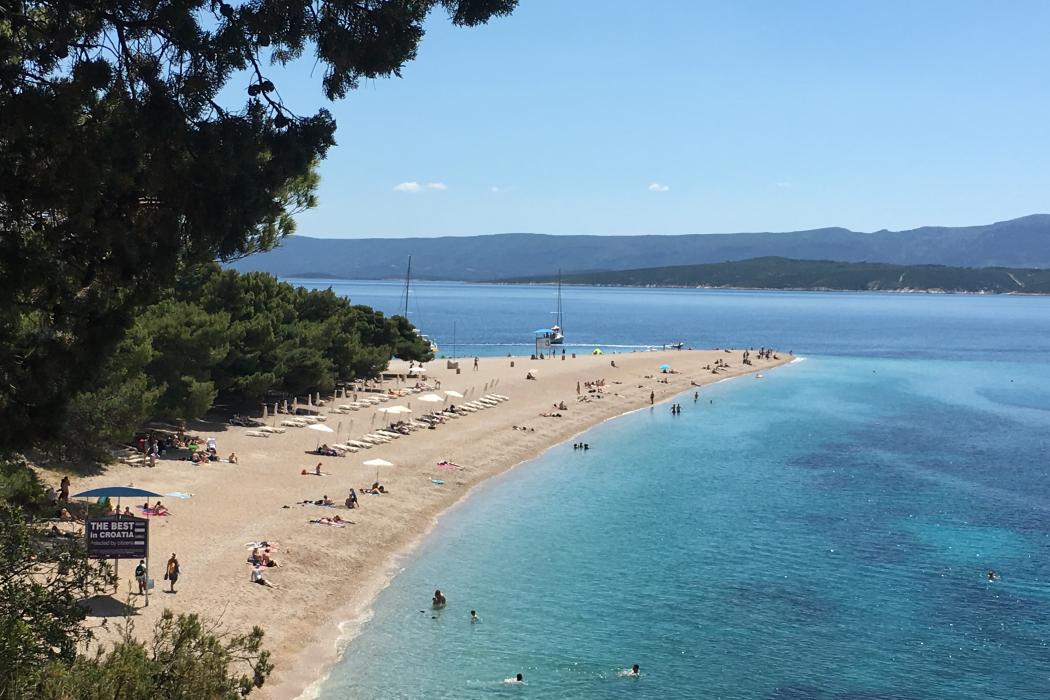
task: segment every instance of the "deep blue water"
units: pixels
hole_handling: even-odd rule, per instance
[[[1050,685],[1050,298],[572,289],[566,296],[567,330],[589,344],[649,345],[670,337],[698,345],[778,344],[809,359],[766,373],[765,379],[742,378],[705,389],[700,402],[683,397],[684,414],[672,418],[664,405],[634,413],[589,431],[587,454],[564,445],[486,484],[444,518],[375,603],[374,614],[321,689],[322,698],[609,698],[930,699],[1045,698]],[[511,344],[553,295],[549,289],[420,284],[423,322],[470,318],[471,340]],[[397,306],[398,285],[366,283],[352,293],[357,302]],[[434,616],[428,600],[435,587],[446,591],[450,605]],[[616,675],[634,662],[642,665],[641,679]],[[500,682],[518,671],[526,675],[524,687]],[[477,608],[482,623],[469,624],[469,609]],[[1002,575],[989,583],[988,568]]]
[[[681,341],[695,347],[756,346],[769,343],[804,354],[892,357],[987,358],[1050,361],[1050,298],[1038,297],[807,292],[781,292],[564,287],[563,298],[566,334],[570,352],[600,346],[646,347]],[[534,330],[553,324],[557,293],[552,286],[516,286],[434,282],[413,283],[408,317],[438,343],[442,354],[452,355],[454,325],[457,355],[522,353],[530,350]],[[326,281],[290,279],[294,283],[314,288],[330,287],[338,293],[391,314],[401,312],[402,283],[394,281]]]

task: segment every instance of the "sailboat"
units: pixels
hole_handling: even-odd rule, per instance
[[[564,336],[562,328],[563,321],[562,308],[561,279],[561,271],[559,268],[558,275],[558,282],[556,324],[551,327],[552,332],[550,342],[553,345],[560,345],[564,344]]]
[[[407,320],[409,317],[410,281],[411,283],[411,257],[409,255],[404,289],[402,297],[402,316]],[[417,326],[415,329],[416,334],[420,336],[422,340],[428,344],[432,352],[436,355],[438,351],[438,345],[431,339],[422,333]]]

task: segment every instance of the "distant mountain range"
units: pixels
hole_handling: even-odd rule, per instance
[[[930,265],[894,265],[882,263],[855,263],[828,261],[796,260],[777,257],[765,257],[739,261],[562,275],[562,283],[616,286],[702,287],[724,288],[866,291],[905,291],[1050,294],[1050,270],[1023,268],[971,268]],[[529,282],[550,283],[557,279],[553,275],[505,280],[509,283]]]
[[[460,237],[377,239],[323,239],[300,236],[289,237],[274,251],[251,256],[230,264],[234,269],[266,271],[285,277],[311,276],[359,279],[383,279],[403,276],[408,256],[413,256],[413,276],[424,279],[476,281],[553,275],[560,269],[568,273],[633,269],[722,262],[772,256],[795,259],[970,267],[1050,268],[1050,215],[1039,214],[994,224],[968,227],[924,227],[912,230],[863,233],[837,228],[777,233],[611,236],[551,235],[518,233]]]

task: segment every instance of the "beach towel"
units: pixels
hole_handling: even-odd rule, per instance
[[[445,482],[443,480],[437,479],[431,479],[431,483],[438,485],[443,485]]]
[[[166,497],[171,497],[185,500],[191,498],[193,494],[185,492],[172,492],[163,494]]]

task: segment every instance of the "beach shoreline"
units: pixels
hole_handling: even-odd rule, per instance
[[[342,459],[303,455],[320,434],[296,428],[264,440],[246,436],[247,429],[230,428],[218,433],[221,453],[237,451],[240,464],[192,467],[186,462],[162,460],[155,469],[116,464],[101,475],[76,480],[73,490],[129,483],[163,492],[178,490],[195,494],[188,501],[167,501],[176,515],[154,522],[151,570],[158,573],[168,550],[178,551],[185,570],[177,596],[160,593],[161,580],[149,608],[138,608],[136,634],[144,634],[162,609],[211,615],[220,608],[222,622],[232,632],[242,632],[256,624],[266,630],[265,646],[273,652],[274,675],[255,696],[267,698],[315,697],[335,662],[370,617],[373,602],[449,511],[465,502],[478,486],[607,421],[666,402],[683,393],[730,378],[756,374],[796,359],[789,355],[742,365],[740,350],[685,350],[624,353],[535,361],[520,357],[484,357],[474,372],[470,360],[461,360],[461,375],[435,360],[428,367],[428,382],[468,394],[460,403],[498,392],[511,400],[453,421],[433,431],[421,431]],[[385,496],[362,496],[362,509],[354,510],[288,505],[308,488],[324,492],[340,505],[348,488],[366,485],[376,475],[359,463],[373,457],[384,457],[398,465],[380,474],[391,493]],[[283,565],[266,573],[279,590],[249,583],[244,542],[264,540],[279,542],[275,557]],[[339,529],[307,524],[306,519],[339,513],[355,523]],[[607,379],[602,395],[581,393],[590,400],[576,401],[575,383]],[[322,480],[297,473],[314,461],[321,461],[332,476]],[[328,425],[347,422],[362,424],[369,414],[330,415]],[[442,458],[463,465],[461,471],[433,473],[433,465]],[[249,497],[231,501],[229,496],[244,491],[246,470],[253,469]],[[567,405],[560,419],[540,416],[562,401]],[[715,374],[702,368],[720,359],[731,366]],[[410,396],[389,402],[425,409]],[[525,380],[526,369],[537,369],[538,380]],[[676,372],[663,375],[657,367],[669,363]],[[351,425],[350,432],[358,436],[368,429]],[[121,590],[130,583],[122,566]]]
[[[378,598],[411,563],[426,540],[449,514],[468,503],[481,489],[491,486],[494,481],[543,456],[547,453],[605,424],[649,408],[649,404],[631,408],[586,427],[565,439],[547,446],[535,454],[485,477],[474,484],[455,501],[434,516],[431,525],[400,551],[391,554],[382,570],[375,573],[374,587],[366,587],[353,602],[342,609],[333,612],[333,619],[341,620],[332,634],[325,634],[298,655],[301,662],[294,665],[301,670],[292,677],[283,678],[281,687],[271,688],[275,698],[301,700],[317,700],[334,667],[338,664],[347,648],[356,639],[371,620],[374,606]],[[714,380],[702,386],[709,387],[750,376],[742,373]],[[690,392],[690,386],[655,403],[654,407],[667,404]],[[773,370],[803,361],[805,357],[791,356],[788,361],[768,367]],[[318,654],[329,659],[325,662],[317,663]]]

